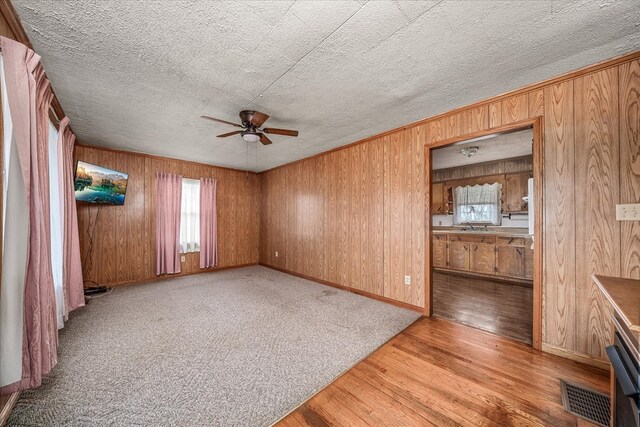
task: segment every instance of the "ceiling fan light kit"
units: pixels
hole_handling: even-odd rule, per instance
[[[241,135],[244,140],[248,142],[257,142],[260,140],[260,136],[256,133],[251,132],[247,131],[249,132],[243,132]]]
[[[232,122],[207,116],[200,116],[202,118],[226,124],[244,129],[217,135],[217,137],[223,138],[234,135],[240,134],[243,139],[248,142],[256,142],[260,141],[264,146],[273,143],[265,134],[273,134],[297,137],[299,132],[294,130],[271,128],[259,128],[270,118],[267,114],[251,110],[244,110],[239,113],[241,124],[237,124]]]

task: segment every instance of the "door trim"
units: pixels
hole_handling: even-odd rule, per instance
[[[432,285],[432,240],[433,230],[431,216],[431,200],[432,150],[459,142],[483,136],[499,133],[529,129],[533,129],[533,166],[534,188],[534,251],[533,308],[532,348],[542,350],[542,298],[544,245],[543,236],[544,216],[543,197],[543,181],[544,177],[543,164],[543,121],[541,116],[532,119],[452,138],[429,145],[425,145],[425,248],[425,302],[424,315],[430,317],[433,312]]]

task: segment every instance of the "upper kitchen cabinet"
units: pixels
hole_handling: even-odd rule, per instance
[[[443,182],[438,183],[434,183],[432,186],[431,201],[431,213],[434,215],[441,215],[447,213],[447,199],[445,193],[445,187]]]
[[[512,213],[527,212],[528,205],[524,198],[528,196],[528,179],[532,177],[531,173],[527,172],[525,173],[507,174],[505,177],[505,185],[503,189],[503,195],[502,199],[503,203],[502,209],[504,213]]]

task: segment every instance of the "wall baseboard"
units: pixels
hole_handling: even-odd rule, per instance
[[[586,355],[562,348],[547,344],[542,343],[542,351],[585,364],[608,371],[610,370],[610,364],[605,360]]]
[[[185,273],[174,274],[172,275],[170,274],[148,278],[141,280],[128,281],[105,284],[100,284],[101,286],[112,287],[118,287],[122,286],[143,284],[156,281],[185,277],[198,274],[210,273],[233,269],[241,268],[251,266],[260,265],[256,262],[251,263],[241,264],[236,265],[221,267],[204,269],[197,271]]]
[[[423,314],[425,308],[394,300],[368,292],[344,286],[333,282],[327,281],[288,270],[265,263],[261,262],[258,264],[287,274],[305,279],[353,293],[387,303]]]
[[[4,426],[8,419],[10,414],[18,399],[20,392],[15,392],[8,396],[4,396],[0,397],[0,427]]]

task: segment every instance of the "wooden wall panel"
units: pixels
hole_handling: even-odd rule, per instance
[[[620,129],[619,133],[620,139],[620,203],[640,203],[640,59],[620,65],[619,69]],[[640,279],[640,221],[622,221],[621,226],[621,274],[625,277]]]
[[[576,333],[580,338],[577,348],[578,352],[604,358],[604,346],[610,337],[611,325],[608,311],[602,309],[599,292],[591,279],[592,273],[616,276],[620,275],[620,223],[615,220],[615,204],[619,202],[619,180],[620,172],[618,110],[618,69],[615,67],[575,79],[574,87],[576,154],[575,165],[576,177],[575,181],[576,255],[576,304],[583,309],[577,311],[576,322]]]
[[[528,102],[529,118],[537,117],[544,115],[544,89],[539,89],[528,93]]]
[[[361,214],[361,183],[362,161],[360,156],[361,150],[361,145],[356,145],[348,149],[348,155],[349,167],[348,171],[349,195],[347,199],[349,216],[349,231],[345,237],[348,239],[347,260],[348,276],[347,286],[356,289],[362,289],[361,284],[361,274],[360,270],[361,258]]]
[[[110,285],[140,282],[155,278],[155,174],[159,171],[177,173],[189,178],[211,177],[218,179],[218,216],[220,267],[254,263],[258,262],[258,235],[260,230],[258,206],[259,200],[259,181],[256,174],[230,170],[200,164],[91,147],[77,146],[75,152],[76,159],[85,161],[128,173],[130,177],[124,206],[97,206],[78,203],[78,216],[81,250],[85,280],[104,285]],[[199,253],[186,254],[186,260],[181,266],[183,274],[199,272]],[[90,235],[93,234],[93,247],[89,258]]]
[[[521,157],[475,164],[462,168],[457,167],[455,168],[440,169],[432,171],[432,177],[434,182],[448,181],[467,178],[523,172],[529,172],[533,170],[533,156],[529,155]]]
[[[575,326],[576,309],[575,302],[575,196],[574,192],[575,170],[575,140],[574,136],[573,83],[570,81],[547,87],[544,93],[545,108],[544,137],[544,193],[545,201],[544,224],[544,288],[543,292],[544,316],[543,339],[546,344],[574,350],[576,341]]]
[[[489,127],[492,128],[497,127],[502,125],[502,108],[501,101],[496,101],[488,104],[489,123]]]
[[[437,120],[432,120],[428,122],[427,144],[431,144],[446,139],[445,133],[446,123],[444,119],[435,119]]]
[[[505,125],[518,122],[529,118],[529,101],[528,96],[526,93],[507,98],[501,101],[501,110],[502,108],[501,116],[502,120],[500,124]]]
[[[489,111],[488,104],[474,108],[468,109],[462,113],[462,125],[461,134],[469,134],[480,131],[485,130],[489,128]]]

